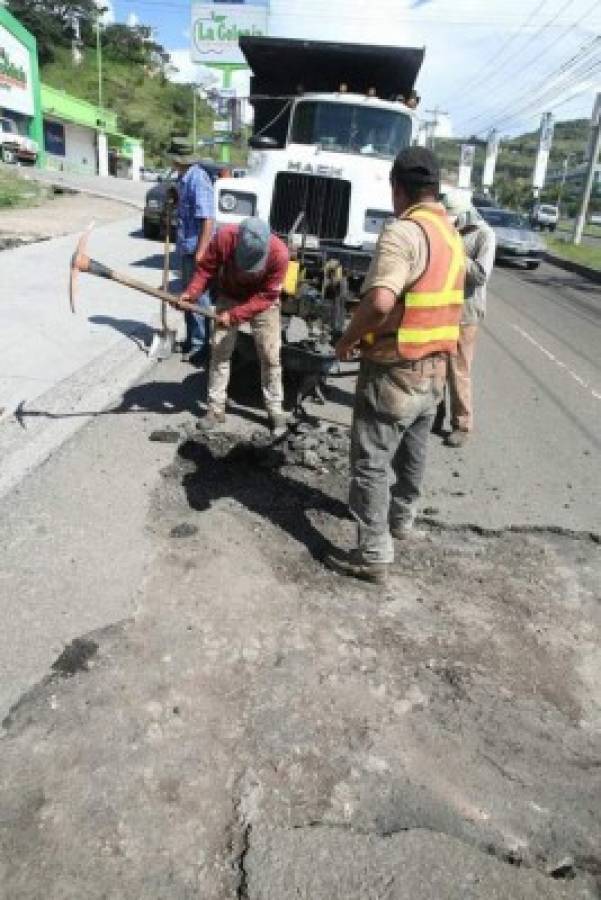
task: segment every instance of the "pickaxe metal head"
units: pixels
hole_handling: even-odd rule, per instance
[[[75,299],[79,272],[87,272],[89,269],[90,259],[86,252],[88,239],[91,232],[94,226],[94,222],[91,222],[87,229],[81,236],[78,242],[76,249],[71,258],[69,285],[69,299],[71,312],[75,314]]]

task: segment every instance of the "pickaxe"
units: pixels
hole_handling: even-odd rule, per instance
[[[91,258],[86,253],[88,237],[91,231],[91,226],[80,238],[76,249],[71,259],[69,291],[70,309],[75,314],[75,299],[77,287],[78,275],[81,272],[110,280],[126,286],[145,294],[174,305],[181,310],[185,310],[214,319],[216,311],[211,307],[199,307],[192,303],[181,301],[178,296],[162,289],[152,287],[145,283],[122,273],[118,272]]]

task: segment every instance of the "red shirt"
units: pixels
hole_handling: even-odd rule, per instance
[[[278,237],[271,235],[268,256],[265,268],[256,275],[242,272],[235,266],[234,255],[237,244],[239,225],[223,225],[212,238],[186,290],[192,299],[196,299],[204,292],[211,281],[216,281],[219,300],[226,303],[230,316],[231,323],[235,325],[251,320],[255,316],[279,301],[281,291],[287,270],[289,258],[287,247]]]

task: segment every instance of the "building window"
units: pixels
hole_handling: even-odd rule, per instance
[[[46,151],[52,155],[64,157],[66,155],[65,138],[65,132],[64,125],[58,122],[44,121],[44,146]]]

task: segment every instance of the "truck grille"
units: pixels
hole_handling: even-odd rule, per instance
[[[276,177],[270,216],[270,223],[273,230],[281,234],[290,232],[300,212],[304,212],[305,216],[298,230],[322,239],[342,240],[346,237],[348,224],[351,185],[349,181],[325,177],[289,172],[279,172]]]

